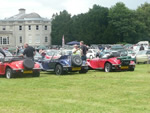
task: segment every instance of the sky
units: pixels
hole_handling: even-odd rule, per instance
[[[42,17],[51,19],[49,18],[51,18],[53,14],[58,13],[61,11],[65,10],[69,11],[67,12],[73,16],[74,15],[75,15],[88,12],[89,9],[93,7],[94,4],[100,5],[101,6],[110,8],[113,6],[118,2],[123,2],[127,7],[131,9],[135,9],[139,6],[140,6],[146,2],[150,3],[150,0],[0,0],[1,5],[0,10],[0,19],[2,19],[10,17],[19,13],[18,9],[22,8],[26,9],[26,13],[33,13],[33,12],[37,13]]]

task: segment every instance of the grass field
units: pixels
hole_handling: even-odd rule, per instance
[[[0,113],[149,113],[150,111],[150,65],[137,65],[134,72],[118,72],[106,73],[102,71],[90,71],[86,74],[73,73],[63,76],[57,76],[52,73],[42,72],[40,78],[35,78],[29,77],[23,78],[7,79],[3,77],[0,78]]]

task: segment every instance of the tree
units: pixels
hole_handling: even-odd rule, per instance
[[[142,33],[141,38],[141,40],[146,40],[150,41],[150,26],[149,28],[150,24],[150,4],[149,3],[145,3],[140,6],[138,8],[136,12],[137,14],[137,19],[140,23],[141,24],[140,28],[142,26],[143,31],[140,33]]]
[[[56,44],[61,45],[62,41],[62,36],[64,35],[65,37],[65,41],[68,41],[70,36],[71,22],[71,15],[69,14],[68,13],[66,10],[63,11],[59,13],[61,14],[57,14],[53,15],[52,26],[52,30],[51,34],[52,38],[52,44]]]
[[[132,41],[134,41],[136,37],[135,38],[137,32],[136,27],[138,23],[135,19],[136,15],[135,15],[134,11],[131,10],[126,7],[124,3],[118,2],[116,5],[111,8],[110,7],[109,16],[109,27],[110,25],[111,29],[114,29],[114,33],[113,36],[115,36],[115,40],[116,44],[118,42],[125,42],[132,43]]]

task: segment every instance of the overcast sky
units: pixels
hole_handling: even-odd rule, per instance
[[[125,3],[126,6],[131,9],[135,9],[142,4],[143,4],[146,2],[150,3],[150,0],[0,0],[1,5],[0,8],[0,19],[2,19],[10,17],[16,14],[18,14],[18,9],[23,8],[27,9],[26,10],[26,13],[30,13],[35,12],[39,14],[40,14],[40,16],[48,18],[51,18],[52,14],[57,13],[55,12],[59,13],[61,11],[66,10],[72,15],[76,15],[78,14],[87,12],[89,9],[90,8],[95,4],[106,7],[110,8],[110,7],[114,6],[117,2],[121,2]]]

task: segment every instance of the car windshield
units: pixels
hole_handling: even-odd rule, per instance
[[[59,51],[57,50],[48,50],[47,52],[46,50],[46,55],[51,56],[60,54],[59,53]]]
[[[111,48],[111,50],[115,50],[124,49],[123,46],[119,45],[113,45]]]
[[[60,55],[71,55],[72,54],[72,50],[62,50],[60,53]]]
[[[13,56],[9,51],[5,50],[3,50],[7,57],[8,56],[10,57]],[[0,54],[0,58],[4,58],[4,56],[1,52]]]

